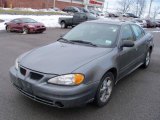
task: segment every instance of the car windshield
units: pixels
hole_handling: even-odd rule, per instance
[[[29,18],[25,18],[27,19],[23,19],[21,20],[25,23],[36,23],[38,22],[34,20]]]
[[[85,22],[87,23],[83,23],[79,25],[66,34],[63,38],[69,41],[83,41],[91,43],[98,46],[108,47],[112,47],[115,46],[116,41],[118,33],[120,26],[118,25],[109,24],[105,23],[93,23]]]

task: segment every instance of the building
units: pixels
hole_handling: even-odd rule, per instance
[[[78,6],[85,7],[90,6],[103,7],[104,0],[0,0],[0,7],[18,8],[26,8],[41,9],[55,7],[61,8],[62,9],[68,6]]]

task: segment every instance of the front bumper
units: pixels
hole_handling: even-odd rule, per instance
[[[46,27],[42,27],[40,28],[29,28],[29,32],[31,33],[42,32],[46,31]]]
[[[97,84],[98,83],[87,84],[89,85],[83,84],[82,84],[78,86],[61,86],[49,84],[43,80],[37,81],[27,78],[26,77],[21,75],[13,66],[10,70],[10,75],[12,84],[22,93],[26,96],[36,101],[44,104],[61,108],[66,108],[79,106],[87,103],[93,101],[96,92]]]

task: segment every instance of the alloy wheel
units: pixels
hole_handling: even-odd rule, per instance
[[[61,28],[65,28],[66,27],[65,22],[61,22]]]
[[[11,30],[10,26],[7,26],[6,29],[7,32],[10,32]]]
[[[110,77],[108,77],[105,79],[104,80],[101,86],[100,91],[100,100],[105,103],[109,98],[111,96],[112,90],[112,81]]]
[[[27,28],[23,28],[23,34],[28,34],[28,29]]]
[[[145,61],[146,59],[145,63],[146,61],[146,66],[148,66],[150,62],[150,52],[147,52],[146,58]]]

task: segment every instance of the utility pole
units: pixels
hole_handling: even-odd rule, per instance
[[[153,1],[154,0],[150,0],[150,4],[149,9],[148,17],[150,17],[151,9]]]
[[[106,9],[108,10],[109,6],[109,4],[107,0],[107,5]]]

